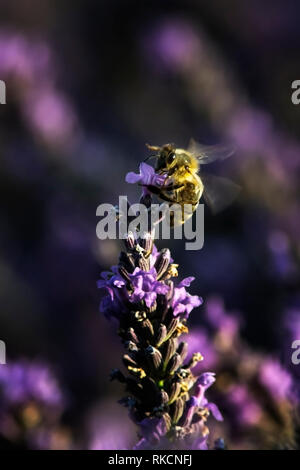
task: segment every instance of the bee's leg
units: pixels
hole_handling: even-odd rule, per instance
[[[148,190],[154,194],[161,196],[161,192],[163,188],[164,191],[170,191],[177,190],[185,186],[183,185],[185,184],[172,185],[172,184],[165,186],[160,187],[162,188],[152,185],[143,185],[139,184],[139,186],[142,186],[147,187]],[[174,202],[176,201],[171,201]]]
[[[175,185],[169,184],[171,185],[164,186],[164,190],[166,191],[170,191],[177,190],[185,186],[183,185],[185,184],[179,184]]]
[[[172,199],[171,197],[165,196],[164,197],[163,192],[167,191],[172,191],[174,187],[174,189],[178,189],[177,186],[167,186],[163,188],[163,190],[162,192],[162,188],[152,185],[139,185],[146,187],[151,193],[156,195],[160,197],[162,199],[169,202],[177,202],[176,197]],[[182,185],[178,186],[180,187],[184,186]]]
[[[139,186],[144,186],[148,188],[151,192],[159,196],[159,198],[165,201],[172,203],[176,203],[177,201],[176,194],[174,198],[167,196],[158,188],[156,186],[148,185],[141,185]],[[148,210],[150,210],[149,208]]]
[[[142,186],[147,188],[150,192],[154,194],[159,195],[161,191],[161,189],[153,185],[147,185],[139,184],[139,186]]]
[[[178,203],[178,196],[176,192],[174,193],[174,197],[168,196],[159,188],[155,186],[151,185],[141,185],[139,186],[144,186],[148,188],[149,190],[150,191],[155,194],[161,199],[164,201],[175,204]],[[172,187],[176,188],[175,189],[179,187],[180,188],[185,185],[177,185]],[[166,190],[169,191],[170,189],[170,187],[167,187],[163,190],[166,191]],[[147,210],[150,211],[150,208]]]
[[[174,198],[164,195],[166,194],[160,193],[159,194],[159,198],[165,201],[172,203],[176,203],[178,202],[177,199],[176,194]]]

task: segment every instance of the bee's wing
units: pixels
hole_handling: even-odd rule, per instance
[[[234,147],[229,145],[216,145],[208,146],[200,144],[193,139],[191,139],[187,150],[195,157],[199,160],[200,165],[209,163],[213,162],[217,160],[223,160],[231,156],[235,151]]]
[[[231,204],[236,198],[241,190],[240,186],[225,178],[213,175],[200,173],[200,177],[204,186],[203,196],[206,203],[207,203],[214,214],[221,211]]]

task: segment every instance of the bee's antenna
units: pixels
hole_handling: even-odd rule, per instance
[[[153,146],[147,143],[146,142],[146,147],[150,150],[159,152],[161,149],[161,148],[157,146]],[[155,158],[159,158],[159,157],[158,153],[157,155],[151,155],[144,160],[144,162],[150,159]]]
[[[157,158],[160,156],[158,155],[151,155],[147,157],[143,160],[145,162],[149,160],[150,159]]]
[[[158,146],[153,146],[147,143],[145,144],[146,146],[149,150],[158,151],[162,148]]]

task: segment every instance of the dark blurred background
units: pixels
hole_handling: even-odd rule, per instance
[[[299,281],[300,240],[299,197],[300,144],[299,139],[300,107],[291,103],[291,82],[300,78],[299,61],[300,41],[299,26],[300,4],[296,1],[262,1],[242,2],[238,0],[200,1],[97,1],[3,0],[0,7],[0,79],[6,82],[6,105],[0,105],[0,306],[0,338],[6,342],[8,361],[22,357],[45,359],[55,366],[69,394],[70,406],[64,419],[76,434],[92,408],[120,398],[120,388],[108,380],[109,371],[120,364],[121,348],[114,329],[97,311],[101,294],[95,287],[101,271],[116,263],[120,247],[117,241],[100,242],[96,237],[96,207],[103,202],[117,204],[119,194],[128,194],[130,201],[138,200],[138,189],[125,183],[126,172],[137,171],[139,162],[147,156],[146,141],[157,146],[171,141],[184,148],[191,137],[207,145],[230,140],[238,148],[234,156],[223,164],[213,164],[211,170],[240,184],[243,189],[239,198],[229,209],[214,217],[206,209],[204,249],[186,252],[182,240],[171,241],[172,256],[180,266],[180,276],[196,275],[192,290],[205,299],[214,294],[222,297],[228,310],[239,311],[243,321],[243,336],[255,350],[277,355],[289,367],[289,346],[283,340],[284,316],[291,310],[300,312]],[[194,326],[201,325],[201,308],[190,317]]]

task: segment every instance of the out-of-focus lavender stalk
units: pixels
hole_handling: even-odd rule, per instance
[[[102,279],[98,281],[98,287],[106,290],[108,294],[101,299],[100,310],[106,317],[117,319],[119,325],[118,332],[126,350],[123,356],[123,362],[129,375],[125,376],[118,368],[113,371],[111,377],[125,384],[127,395],[119,401],[128,408],[131,419],[138,425],[140,439],[135,449],[159,448],[206,449],[209,432],[207,420],[211,412],[218,421],[223,419],[216,405],[208,402],[205,396],[206,390],[215,382],[215,375],[209,371],[198,376],[193,374],[192,369],[204,357],[197,351],[187,362],[188,343],[179,340],[180,335],[188,331],[186,323],[192,309],[201,305],[202,301],[198,296],[189,294],[186,289],[195,278],[189,277],[176,284],[173,279],[178,275],[177,265],[173,263],[170,252],[167,248],[158,251],[153,240],[153,234],[151,230],[137,239],[130,232],[124,242],[124,250],[120,254],[118,265],[112,267],[110,272],[102,272]],[[127,182],[156,185],[162,184],[161,177],[155,174],[153,168],[143,163],[140,167],[140,175],[129,173],[126,178]],[[150,208],[151,196],[144,185],[141,202]]]
[[[10,361],[4,366],[0,366],[0,448],[33,449],[67,449],[71,447],[71,436],[68,429],[61,424],[61,417],[66,408],[67,402],[66,396],[52,368],[46,363],[38,361],[20,360],[18,361]]]

